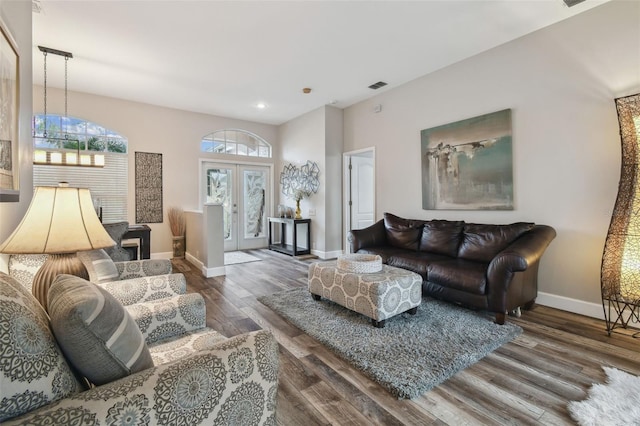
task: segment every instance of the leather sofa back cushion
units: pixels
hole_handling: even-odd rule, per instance
[[[419,222],[401,218],[389,213],[384,213],[384,223],[388,242],[394,247],[418,251],[418,248],[420,235],[422,231],[422,222]]]
[[[521,222],[513,224],[503,225],[471,224],[465,224],[464,228],[462,241],[458,253],[458,257],[469,260],[485,262],[490,262],[498,253],[504,249],[522,234],[531,230],[534,224]]]
[[[425,223],[422,231],[420,243],[420,251],[428,252],[453,257],[457,257],[460,242],[464,225],[464,221],[431,220]]]

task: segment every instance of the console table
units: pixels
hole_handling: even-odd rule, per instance
[[[273,217],[269,217],[268,245],[269,249],[293,256],[302,255],[311,253],[311,219],[297,219]],[[307,232],[306,231],[307,241],[306,247],[298,247],[298,226],[306,224]],[[272,228],[274,224],[280,224],[281,233],[280,234],[280,243],[274,243],[272,237]],[[293,232],[292,237],[292,244],[286,244],[286,233],[288,227],[291,227]]]
[[[122,239],[138,239],[140,242],[140,259],[150,259],[150,234],[151,230],[148,225],[130,225],[127,232],[123,235]]]

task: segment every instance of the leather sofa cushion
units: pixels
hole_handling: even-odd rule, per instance
[[[389,213],[384,213],[384,221],[388,242],[394,247],[418,251],[419,240],[422,230],[422,222],[404,219]]]
[[[449,260],[432,261],[427,268],[427,281],[433,283],[446,287],[470,293],[484,295],[486,291],[486,273],[488,266],[486,263],[470,261],[461,259],[447,259]]]
[[[463,238],[458,253],[458,257],[464,259],[483,262],[489,262],[501,251],[522,234],[531,230],[534,224],[532,223],[519,222],[507,225],[469,224],[464,224]]]
[[[459,244],[460,245],[464,223],[464,221],[431,220],[425,223],[422,232],[420,242],[420,251],[435,253],[457,258]]]
[[[447,260],[448,257],[436,254],[424,252],[411,252],[405,250],[389,256],[387,263],[388,265],[412,271],[421,275],[423,280],[425,280],[427,276],[427,269],[430,262],[437,260]]]

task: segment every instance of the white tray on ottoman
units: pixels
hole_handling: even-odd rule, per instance
[[[315,300],[319,300],[323,297],[372,319],[373,325],[380,328],[384,326],[385,320],[403,312],[416,313],[422,299],[422,280],[421,276],[410,271],[381,264],[381,271],[372,273],[358,273],[345,271],[338,268],[338,261],[314,262],[309,266],[308,285],[310,291]]]

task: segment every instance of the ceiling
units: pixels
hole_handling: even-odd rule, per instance
[[[101,95],[185,110],[278,125],[328,103],[343,108],[414,79],[517,38],[606,2],[589,0],[568,9],[561,0],[389,1],[155,1],[33,0],[42,11],[33,13],[34,84],[43,84],[43,57],[37,45],[72,52],[74,56],[69,62],[69,90]],[[48,57],[48,87],[64,87],[64,60],[53,55]],[[367,86],[382,80],[389,84],[375,92]],[[306,86],[313,90],[308,95],[301,92]],[[268,106],[263,109],[255,107],[262,102]],[[70,102],[69,114],[74,115]]]

